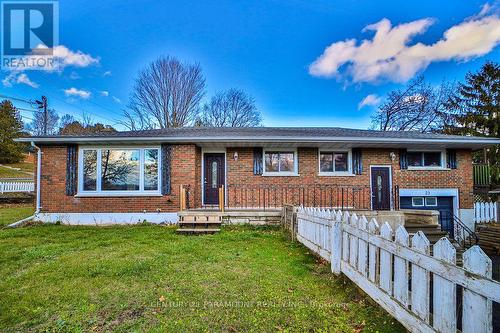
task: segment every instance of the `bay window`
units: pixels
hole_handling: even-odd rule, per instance
[[[160,194],[160,189],[159,179],[160,171],[159,157],[160,153],[159,148],[109,148],[82,148],[80,152],[79,194],[101,194],[105,195],[120,194]]]

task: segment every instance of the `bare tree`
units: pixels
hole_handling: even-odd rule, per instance
[[[383,104],[379,108],[377,112],[372,118],[372,128],[384,131],[406,131],[433,132],[442,130],[449,117],[446,107],[446,103],[452,91],[453,84],[443,82],[439,87],[433,87],[425,81],[423,76],[419,76],[414,80],[410,81],[404,89],[397,89],[388,93]]]
[[[230,89],[224,92],[220,92],[213,96],[209,102],[204,105],[202,116],[196,121],[197,125],[213,127],[243,127],[262,126],[262,117],[255,104],[255,100],[243,91],[238,89]]]
[[[34,119],[28,124],[26,124],[26,129],[34,135],[44,135],[44,114],[42,110],[38,112],[34,113]],[[47,134],[52,135],[57,134],[58,129],[59,117],[54,109],[47,109]]]
[[[126,119],[123,124],[131,130],[160,128],[181,127],[190,124],[195,117],[201,100],[204,94],[205,82],[201,68],[197,63],[193,65],[182,63],[174,57],[162,56],[150,64],[140,72],[136,80],[129,107],[124,113]]]

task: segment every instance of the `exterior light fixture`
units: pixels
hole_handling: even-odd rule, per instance
[[[234,161],[237,161],[238,159],[238,152],[234,152],[233,157]]]
[[[396,160],[396,156],[395,152],[390,152],[389,156],[392,161],[394,162]]]

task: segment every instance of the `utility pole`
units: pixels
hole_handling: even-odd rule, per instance
[[[35,102],[38,104],[38,108],[42,110],[43,110],[44,113],[43,132],[44,135],[47,135],[47,129],[48,117],[47,102],[47,98],[46,96],[42,96],[41,99],[41,101],[36,100]]]

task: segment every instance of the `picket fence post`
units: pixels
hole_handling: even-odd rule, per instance
[[[386,250],[380,249],[380,280],[379,282],[380,286],[388,295],[392,296],[392,254]],[[381,237],[389,241],[392,241],[392,237],[393,233],[391,226],[385,221],[381,228],[380,233]]]
[[[485,297],[464,288],[463,297],[463,323],[462,332],[467,333],[488,333],[492,332],[492,301]],[[483,252],[479,246],[475,245],[463,253],[463,267],[468,271],[488,278],[492,278],[492,260]]]
[[[444,333],[451,332],[456,333],[457,329],[456,324],[456,284],[436,274],[433,274],[433,325],[436,330]],[[456,250],[449,240],[446,238],[441,238],[433,247],[433,256],[437,259],[455,265],[456,259]]]
[[[394,297],[401,303],[406,307],[408,307],[408,261],[395,255],[394,258]],[[409,247],[409,235],[405,228],[401,225],[396,229],[395,238],[395,242],[403,247]]]
[[[371,282],[376,283],[377,281],[377,275],[379,259],[379,248],[371,243],[369,245],[369,278]],[[377,235],[379,231],[379,226],[375,218],[372,218],[369,224],[368,228],[370,234]]]
[[[429,317],[430,281],[430,272],[416,264],[412,264],[411,292],[411,304],[412,310],[416,315],[427,323],[429,323]],[[430,255],[430,242],[422,231],[418,231],[412,238],[412,248],[416,251],[420,252],[426,255]]]
[[[341,272],[341,266],[342,244],[342,221],[336,218],[332,225],[331,232],[331,269],[333,274],[339,275]]]

